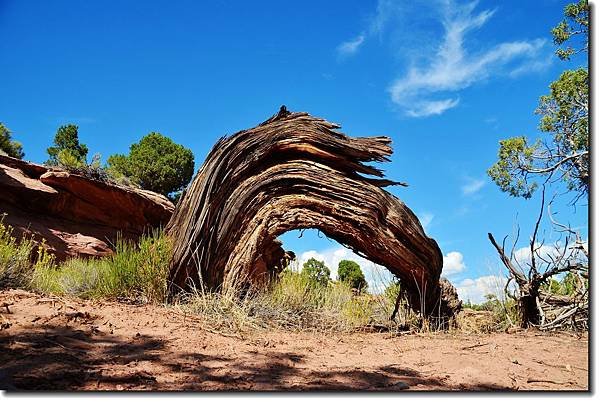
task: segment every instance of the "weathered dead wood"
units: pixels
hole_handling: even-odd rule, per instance
[[[442,267],[442,254],[436,242],[426,236],[415,214],[396,197],[381,188],[387,186],[404,184],[385,179],[381,170],[363,163],[387,161],[392,151],[389,137],[352,138],[335,131],[340,126],[304,113],[290,113],[283,106],[279,113],[256,127],[220,139],[214,147],[167,225],[167,232],[174,242],[174,254],[169,278],[176,287],[188,289],[192,286],[214,290],[244,284],[262,284],[282,265],[283,252],[276,237],[292,229],[315,228],[370,260],[386,267],[400,279],[413,308],[428,313],[439,310],[439,278]]]
[[[570,326],[574,328],[587,328],[588,309],[587,305],[588,291],[581,277],[587,276],[588,266],[588,255],[586,246],[578,232],[565,225],[561,224],[553,219],[550,207],[555,198],[554,196],[548,205],[548,211],[552,224],[557,227],[559,232],[566,233],[563,247],[558,242],[554,246],[554,255],[541,253],[543,243],[538,243],[537,238],[544,211],[546,186],[542,187],[540,209],[529,244],[529,257],[526,264],[528,272],[526,275],[521,264],[515,256],[514,250],[507,254],[504,247],[505,237],[502,246],[498,245],[492,234],[488,232],[488,238],[498,253],[501,260],[509,272],[509,279],[505,287],[505,292],[518,302],[518,307],[520,315],[520,323],[523,328],[535,326],[541,329],[552,329],[564,326]],[[579,279],[578,288],[568,297],[553,295],[543,291],[542,286],[555,276],[567,272]],[[512,279],[516,282],[518,289],[518,295],[509,295],[508,286]],[[571,236],[575,236],[575,247],[571,246]],[[584,259],[580,258],[580,253],[584,255]],[[518,240],[518,230],[515,246]]]

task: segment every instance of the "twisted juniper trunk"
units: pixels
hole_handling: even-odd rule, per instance
[[[339,126],[303,113],[289,113],[283,106],[279,113],[258,126],[220,139],[214,147],[177,208],[166,229],[174,243],[174,254],[169,278],[176,287],[185,289],[201,285],[211,290],[243,284],[262,285],[282,264],[283,251],[276,237],[292,229],[315,228],[375,263],[385,266],[401,280],[412,307],[427,314],[437,311],[440,293],[439,278],[442,267],[442,254],[436,242],[426,236],[416,216],[398,199],[381,188],[401,184],[383,178],[383,172],[363,162],[386,161],[392,152],[389,137],[350,138],[336,131]]]

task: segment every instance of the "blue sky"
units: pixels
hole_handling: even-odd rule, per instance
[[[445,257],[445,274],[457,285],[464,298],[478,299],[502,271],[486,236],[489,230],[500,239],[519,223],[525,243],[540,205],[537,197],[529,201],[508,197],[486,177],[486,170],[496,159],[499,139],[519,135],[537,136],[538,117],[533,114],[539,98],[564,69],[582,65],[586,61],[561,62],[556,58],[549,30],[561,20],[565,1],[389,1],[307,1],[297,4],[276,1],[252,2],[145,1],[95,2],[65,1],[0,1],[0,120],[13,131],[13,137],[23,143],[27,159],[42,163],[58,125],[72,123],[79,124],[81,141],[103,156],[127,152],[129,145],[151,131],[158,131],[193,150],[197,169],[218,137],[254,126],[276,112],[280,104],[342,124],[342,131],[351,136],[388,135],[393,139],[394,153],[391,162],[381,165],[391,179],[408,182],[410,187],[390,189],[420,217],[429,235],[437,240]],[[308,232],[300,240],[294,232],[283,236],[285,245],[300,255],[318,255],[333,263],[346,256],[338,244]],[[560,219],[587,232],[587,206],[569,207],[566,199],[555,207]]]

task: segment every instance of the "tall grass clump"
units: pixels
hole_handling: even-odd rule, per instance
[[[39,269],[52,265],[53,259],[46,251],[43,244],[38,246],[31,238],[25,236],[19,241],[13,234],[13,228],[8,225],[4,224],[0,217],[0,289],[13,288],[29,288],[33,271]]]
[[[19,243],[12,234],[12,228],[5,225],[0,220],[0,288],[20,287],[24,286],[31,271],[31,264],[30,257],[34,247],[31,241],[26,239]]]
[[[71,295],[86,298],[122,298],[142,302],[164,303],[167,296],[167,279],[171,250],[170,242],[162,232],[156,231],[152,235],[143,236],[137,244],[120,239],[117,242],[114,254],[98,259],[90,259],[74,258],[59,264],[41,266],[34,270],[31,285],[33,289],[45,293],[51,293],[61,295]]]
[[[256,312],[280,327],[296,329],[347,329],[353,318],[353,310],[350,305],[353,301],[353,291],[347,283],[339,282],[329,282],[323,283],[313,280],[306,275],[290,270],[284,270],[274,282],[259,296],[262,308]]]
[[[217,292],[209,292],[198,289],[180,300],[176,307],[201,318],[208,325],[219,330],[237,332],[261,328],[265,329],[276,328],[298,331],[339,332],[386,330],[394,331],[404,327],[405,322],[393,322],[389,320],[395,301],[384,294],[374,295],[352,289],[348,282],[332,281],[315,281],[308,276],[287,268],[265,288],[242,292],[238,289],[228,289]]]

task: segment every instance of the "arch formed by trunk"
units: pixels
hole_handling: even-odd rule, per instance
[[[391,139],[383,136],[352,138],[338,132],[339,126],[305,113],[292,113],[282,107],[279,113],[254,128],[242,131],[218,141],[180,202],[166,229],[175,244],[170,273],[170,282],[182,289],[200,285],[213,290],[242,283],[258,285],[265,282],[282,264],[284,252],[276,237],[292,229],[315,228],[368,259],[387,268],[399,278],[413,308],[426,314],[439,310],[440,290],[439,279],[442,268],[442,255],[436,241],[426,236],[418,219],[406,205],[383,188],[390,185],[405,185],[383,178],[383,171],[364,163],[389,161]]]

